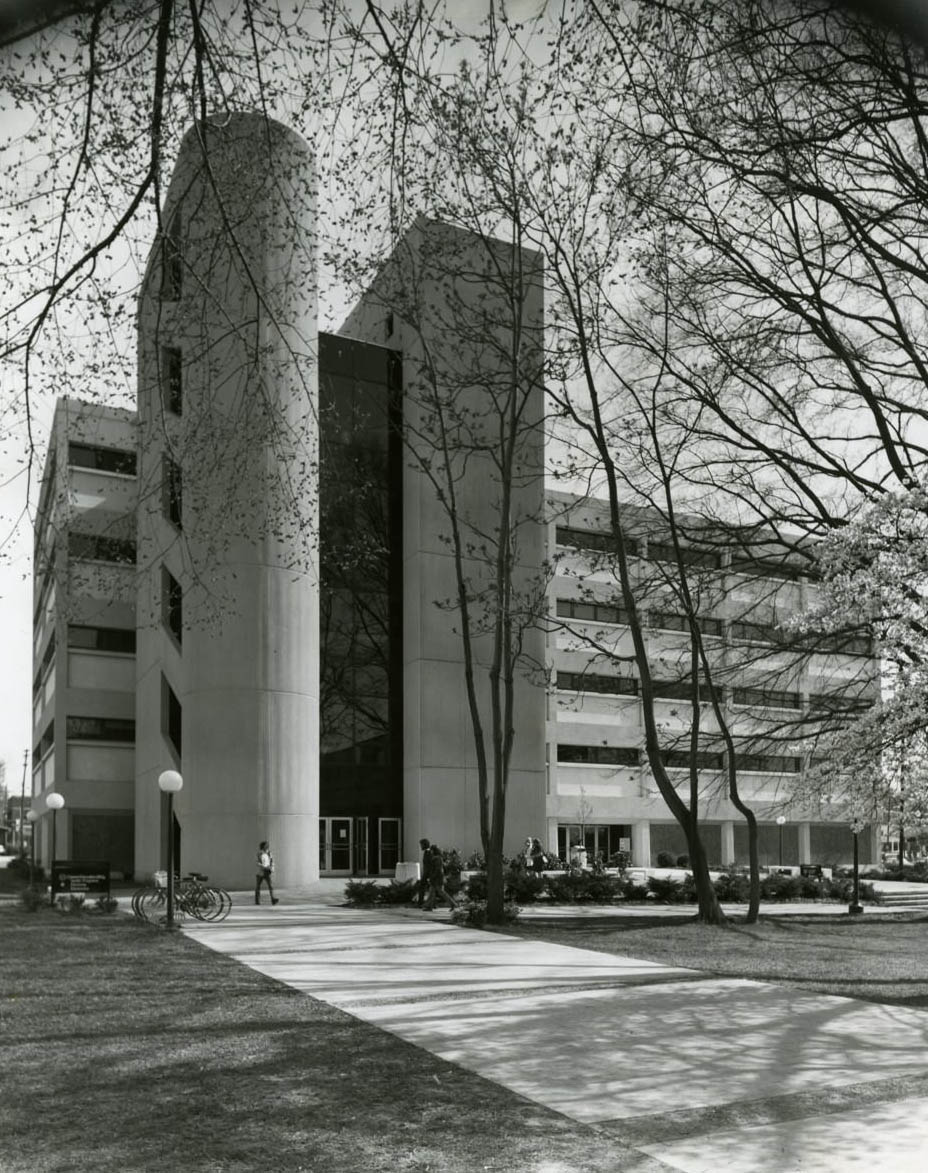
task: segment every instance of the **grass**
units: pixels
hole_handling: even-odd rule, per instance
[[[793,915],[764,919],[754,926],[736,922],[727,928],[714,928],[696,924],[691,917],[644,919],[640,917],[563,920],[526,919],[500,929],[507,934],[701,970],[711,974],[784,983],[800,989],[914,1007],[928,1007],[928,937],[925,914],[880,915],[869,912],[861,917],[815,915],[809,918]]]
[[[561,1173],[576,1167],[602,1167],[602,1136],[586,1128],[186,939],[119,916],[71,916],[47,909],[30,915],[12,903],[0,904],[0,1168],[5,1173],[141,1173],[152,1170],[186,1173],[247,1173],[271,1168],[277,1173],[380,1173],[384,1170],[460,1173],[540,1169]]]

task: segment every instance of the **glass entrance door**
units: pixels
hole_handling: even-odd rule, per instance
[[[353,842],[352,829],[353,820],[349,817],[321,817],[319,825],[319,840],[320,850],[319,869],[321,874],[340,875],[350,875],[352,871],[352,846]]]

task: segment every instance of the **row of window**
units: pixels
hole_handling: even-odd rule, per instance
[[[637,696],[639,692],[639,681],[631,676],[557,671],[555,686],[557,690],[621,696]],[[734,705],[757,706],[775,709],[801,711],[803,707],[801,692],[769,689],[757,687],[731,688],[731,700]],[[837,693],[818,694],[809,694],[809,708],[840,712],[870,708],[874,699]],[[691,701],[693,696],[692,683],[688,680],[653,680],[654,696],[659,699],[675,699]],[[704,680],[700,686],[700,701],[710,700],[710,686]],[[722,704],[726,690],[721,686],[715,686],[715,695]]]
[[[136,652],[136,633],[134,629],[126,629],[78,625],[68,625],[68,648],[131,654]]]
[[[675,548],[674,543],[648,539],[646,546],[638,539],[625,536],[624,545],[627,554],[642,556],[654,561],[669,562],[681,562],[685,565],[720,570],[722,563],[721,551],[683,545]],[[811,568],[771,558],[755,558],[733,555],[729,566],[730,572],[757,577],[772,577],[794,581],[804,576],[811,576]],[[614,552],[616,547],[615,537],[610,533],[558,526],[556,530],[556,545],[583,550],[608,553]]]
[[[94,446],[75,442],[68,442],[68,464],[73,467],[84,468],[121,474],[134,477],[137,472],[137,458],[135,452],[112,448]]]
[[[814,636],[814,643],[808,642],[810,638],[788,633],[777,626],[733,619],[728,625],[732,640],[769,644],[814,652],[837,652],[856,655],[872,655],[873,647],[871,637],[858,631]],[[629,613],[625,606],[572,599],[558,599],[555,604],[558,617],[613,624],[628,625]],[[649,613],[648,626],[666,630],[689,631],[689,621],[686,615],[670,612],[655,611]],[[704,636],[721,636],[723,632],[723,621],[717,618],[700,616],[698,623]]]
[[[638,747],[594,745],[558,744],[557,749],[557,762],[565,764],[584,764],[634,766],[640,766],[644,759],[644,751]],[[801,757],[763,754],[736,754],[735,759],[736,770],[743,772],[762,772],[786,774],[799,774],[803,763]],[[676,769],[689,769],[694,760],[698,769],[721,771],[724,766],[724,754],[699,750],[695,755],[687,750],[663,750],[660,758],[666,767]]]
[[[136,562],[137,552],[135,540],[117,538],[96,534],[88,534],[70,530],[68,537],[68,552],[71,559],[127,564]]]
[[[130,719],[106,717],[67,716],[67,740],[115,742],[129,744],[135,744],[135,721]]]

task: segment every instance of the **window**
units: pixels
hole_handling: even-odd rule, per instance
[[[683,700],[691,702],[693,698],[693,688],[690,678],[676,681],[655,680],[651,683],[656,699]],[[708,702],[711,698],[711,690],[709,684],[703,680],[700,684],[700,691],[699,700],[704,703]],[[715,686],[715,694],[719,704],[723,703],[724,691],[720,686]]]
[[[721,562],[720,553],[689,546],[679,546],[679,559],[684,565],[708,568],[718,568]],[[672,542],[661,542],[648,539],[647,557],[652,560],[666,562],[676,562],[678,557],[677,551]]]
[[[839,632],[814,638],[814,651],[821,653],[839,653],[849,655],[871,656],[873,652],[873,643],[871,637],[867,634],[860,633],[859,628],[858,631]]]
[[[53,632],[35,676],[33,687],[33,696],[35,698],[42,688],[50,673],[54,662],[56,646],[55,634]]]
[[[556,544],[577,549],[611,553],[616,553],[616,538],[611,532],[591,531],[568,527],[556,527]],[[637,541],[625,535],[624,540],[625,551],[629,555],[636,555],[639,549]]]
[[[621,624],[628,624],[628,612],[624,607],[610,604],[598,603],[567,599],[557,599],[557,616],[604,623]]]
[[[137,469],[135,452],[112,448],[105,448],[71,442],[68,446],[68,466],[97,470],[129,476],[135,476]]]
[[[182,208],[177,208],[171,218],[161,240],[161,258],[162,262],[161,281],[161,296],[163,300],[171,301],[180,299],[182,291],[183,263],[182,238],[183,225],[182,218]]]
[[[798,757],[792,757],[758,754],[737,754],[735,758],[736,769],[740,771],[794,774],[800,773],[802,760]]]
[[[135,721],[131,719],[96,717],[67,716],[67,740],[119,742],[133,744],[135,740]]]
[[[162,508],[165,517],[179,529],[182,528],[182,491],[181,470],[178,464],[165,455],[163,459],[162,474]]]
[[[803,566],[772,559],[732,557],[730,572],[755,577],[775,578],[796,581],[808,573]]]
[[[68,625],[68,647],[91,650],[134,654],[136,650],[136,633],[134,629],[123,629],[74,625]]]
[[[34,762],[39,762],[50,752],[54,745],[54,720],[52,719],[46,727],[35,747],[34,752]]]
[[[688,617],[684,614],[657,611],[650,614],[650,626],[664,630],[689,631],[689,624]],[[711,617],[697,616],[698,626],[703,636],[722,636],[722,621]]]
[[[136,559],[136,544],[133,540],[108,537],[71,531],[68,536],[68,546],[69,556],[74,559],[120,563],[134,563]]]
[[[563,763],[579,763],[605,765],[622,765],[637,766],[640,762],[640,749],[633,747],[619,747],[599,745],[581,745],[559,744],[557,748],[557,761]]]
[[[837,692],[822,694],[809,694],[809,705],[811,709],[832,712],[843,713],[866,710],[872,707],[876,702],[876,697],[854,696]]]
[[[182,750],[182,710],[181,705],[163,673],[161,679],[161,731],[171,744],[180,758]]]
[[[160,351],[160,379],[162,404],[165,410],[177,415],[182,414],[183,389],[182,374],[182,353],[180,349],[169,347],[162,347]]]
[[[637,678],[577,672],[558,672],[556,678],[556,688],[560,690],[613,695],[627,695],[636,696],[638,692],[638,683]]]
[[[732,700],[735,705],[758,706],[789,710],[798,710],[802,708],[801,695],[797,692],[774,690],[767,690],[760,688],[742,688],[733,690]]]
[[[182,644],[183,623],[182,618],[182,590],[179,584],[166,567],[162,567],[161,602],[161,612],[163,624],[176,640],[178,644]]]
[[[690,769],[693,761],[698,770],[712,770],[719,771],[723,769],[723,754],[705,751],[699,751],[693,754],[688,750],[663,750],[660,755],[663,763],[669,769]]]
[[[767,643],[780,645],[784,642],[784,635],[776,626],[744,621],[736,621],[731,624],[732,639],[743,641]]]

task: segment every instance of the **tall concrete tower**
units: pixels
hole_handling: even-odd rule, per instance
[[[314,242],[316,200],[311,149],[298,135],[258,114],[238,114],[194,126],[184,139],[163,211],[163,231],[148,264],[139,309],[139,592],[137,657],[136,868],[140,875],[164,865],[167,836],[156,777],[166,768],[180,769],[185,785],[175,801],[174,835],[183,868],[201,870],[226,887],[252,884],[257,841],[271,840],[281,886],[305,884],[318,876],[318,608],[317,295]]]

